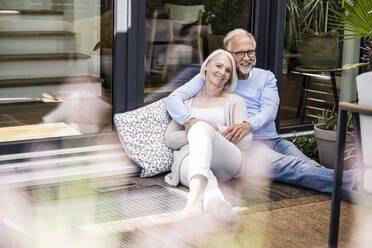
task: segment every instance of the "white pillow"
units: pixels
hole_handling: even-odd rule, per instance
[[[153,103],[137,109],[123,113],[117,113],[114,117],[114,123],[123,146],[129,157],[142,169],[140,177],[150,177],[170,170],[173,163],[173,151],[167,147],[164,141],[164,134],[171,118],[167,112],[165,107],[164,98]]]

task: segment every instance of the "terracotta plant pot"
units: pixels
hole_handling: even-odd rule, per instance
[[[323,129],[321,125],[314,125],[314,134],[317,139],[318,150],[319,156],[320,164],[328,168],[334,168],[334,164],[336,160],[336,141],[337,133],[336,131]],[[344,168],[349,169],[353,167],[355,163],[355,157],[349,158],[345,155]],[[346,134],[346,141],[345,150],[353,144],[355,144],[355,140],[353,135]]]

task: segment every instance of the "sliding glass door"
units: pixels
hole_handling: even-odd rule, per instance
[[[101,133],[112,130],[111,117],[112,93],[112,62],[113,4],[111,0],[0,0],[0,131],[0,142],[6,142]]]

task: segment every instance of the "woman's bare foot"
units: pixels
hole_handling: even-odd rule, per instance
[[[190,179],[189,184],[189,188],[190,190],[188,196],[187,203],[183,211],[185,215],[189,215],[200,214],[202,213],[202,205],[204,193],[204,189],[207,182],[207,180],[205,176],[199,175],[195,175]]]
[[[233,211],[231,203],[225,200],[218,198],[209,199],[206,205],[206,212],[211,215],[215,217],[216,219],[221,221],[227,224],[235,224],[237,220],[237,216],[235,212]]]

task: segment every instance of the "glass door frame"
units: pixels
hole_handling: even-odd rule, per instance
[[[277,84],[279,95],[281,97],[282,83],[282,65],[284,45],[284,31],[286,12],[286,0],[255,0],[256,9],[255,12],[256,15],[253,32],[257,42],[257,67],[269,70],[273,72],[277,80]],[[295,131],[304,131],[313,129],[313,124],[305,124],[290,126],[280,126],[279,122],[280,118],[278,109],[278,113],[275,121],[278,133],[289,133]]]
[[[144,105],[145,50],[145,19],[146,5],[145,0],[114,0],[113,41],[113,76],[112,99],[112,118],[115,113],[125,112],[137,108]],[[254,22],[253,33],[257,41],[257,67],[272,71],[276,77],[279,94],[281,93],[283,48],[284,40],[285,6],[286,0],[256,0],[253,5],[255,9],[254,12]],[[52,143],[57,145],[67,141],[71,147],[91,142],[100,137],[107,137],[108,143],[118,139],[114,130],[113,132],[91,135],[83,135],[75,137],[65,137],[0,143],[0,155],[27,151],[31,145],[40,144],[40,147],[44,147],[42,144]],[[298,130],[312,129],[312,125],[302,125],[290,128]],[[276,123],[278,131],[289,130],[287,126],[279,128],[279,113],[276,119]]]
[[[144,29],[145,9],[145,0],[113,0],[113,66],[112,99],[112,118],[115,113],[128,111],[143,105],[143,100],[144,88],[143,84],[144,76],[144,59],[143,59],[145,39]],[[92,144],[99,138],[100,144],[111,143],[118,143],[119,141],[115,131],[111,132],[85,135],[65,137],[15,141],[11,142],[0,142],[0,155],[21,153],[38,150],[39,151],[47,149],[51,147],[77,147]]]

